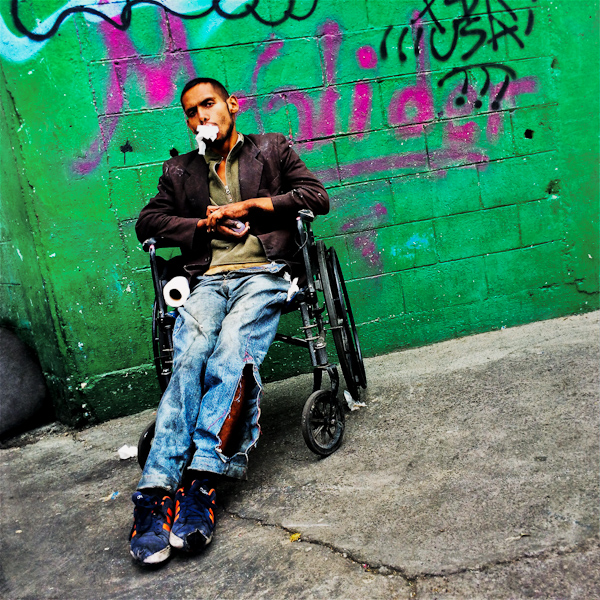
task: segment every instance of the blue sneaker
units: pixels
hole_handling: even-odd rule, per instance
[[[134,514],[134,522],[130,536],[130,552],[134,560],[138,563],[148,565],[158,564],[166,560],[170,554],[169,536],[171,528],[173,513],[173,500],[166,494],[162,499],[136,491],[131,497],[135,505]]]
[[[175,498],[175,517],[171,531],[169,540],[172,547],[189,552],[197,552],[209,544],[212,538],[215,525],[215,519],[214,512],[216,495],[214,489],[210,489],[206,481],[195,480],[189,488],[178,488]]]

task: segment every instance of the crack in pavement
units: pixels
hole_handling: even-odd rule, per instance
[[[329,550],[340,557],[361,567],[367,572],[378,575],[383,577],[393,575],[401,577],[408,583],[412,585],[409,577],[401,569],[384,564],[372,564],[366,563],[353,555],[348,551],[339,549],[332,545],[317,539],[309,537],[303,537],[302,533],[301,536],[297,541],[322,547]],[[285,532],[291,535],[299,532],[277,523],[273,523],[265,521],[259,518],[243,516],[243,515],[221,507],[226,514],[243,520],[259,524],[261,526],[271,527]],[[377,572],[381,568],[387,569],[385,573]]]
[[[496,567],[500,567],[513,565],[528,559],[538,559],[545,560],[560,556],[566,556],[587,551],[595,547],[600,549],[600,540],[596,539],[592,540],[587,540],[579,544],[566,548],[549,548],[536,552],[526,552],[511,559],[499,560],[484,564],[471,567],[466,567],[450,571],[438,573],[422,573],[414,577],[407,577],[409,581],[417,581],[420,579],[429,579],[439,577],[445,577],[467,573],[485,572],[491,570]]]
[[[410,575],[403,569],[390,565],[382,563],[371,564],[353,555],[349,552],[338,548],[332,545],[310,537],[301,536],[298,541],[326,548],[335,554],[361,567],[367,572],[384,577],[392,575],[401,577],[411,586],[415,586],[419,580],[426,580],[438,577],[448,577],[465,573],[487,572],[497,567],[502,567],[517,564],[521,561],[529,559],[547,560],[554,557],[570,555],[585,552],[594,548],[600,549],[600,541],[597,537],[591,538],[573,546],[565,548],[549,548],[536,552],[527,552],[510,559],[499,560],[484,564],[436,573],[424,572],[417,575]],[[236,518],[281,530],[291,535],[298,532],[277,523],[273,523],[254,517],[245,516],[220,506],[221,510],[228,515]],[[378,572],[383,568],[385,572]]]

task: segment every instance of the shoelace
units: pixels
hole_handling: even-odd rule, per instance
[[[203,520],[208,523],[212,522],[209,515],[209,510],[215,507],[211,497],[205,489],[199,482],[195,481],[188,491],[179,496],[180,511],[185,509],[187,516],[199,517]]]
[[[160,516],[162,505],[162,501],[155,497],[150,497],[135,493],[134,496],[134,502],[136,506],[136,510],[134,512],[134,524],[132,530],[135,528],[140,534],[152,528],[153,526],[154,517]]]

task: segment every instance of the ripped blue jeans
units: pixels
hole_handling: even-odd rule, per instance
[[[290,284],[278,272],[283,266],[272,263],[269,267],[256,268],[199,277],[198,283],[179,312],[174,328],[174,365],[171,380],[163,396],[157,412],[155,437],[137,489],[160,487],[173,492],[177,489],[186,465],[191,469],[216,473],[238,478],[246,477],[249,450],[256,445],[260,433],[259,420],[262,390],[259,369],[274,338]],[[243,406],[241,430],[237,451],[224,453],[221,447],[220,433],[229,413],[243,374],[252,368],[253,381],[246,381],[246,392]]]

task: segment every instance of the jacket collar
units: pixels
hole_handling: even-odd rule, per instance
[[[249,137],[245,135],[243,144],[238,158],[240,193],[242,199],[257,198],[263,168],[263,162],[259,160],[260,150]],[[204,158],[196,151],[189,153],[190,159],[187,163],[185,169],[187,177],[184,183],[184,188],[190,203],[195,209],[202,210],[210,203],[208,187],[208,166]]]
[[[196,151],[189,153],[190,158],[185,167],[184,180],[183,184],[185,193],[191,210],[191,214],[205,216],[206,206],[210,203],[208,185],[208,166],[203,157]]]
[[[259,159],[260,151],[256,145],[246,136],[239,158],[239,174],[240,194],[243,200],[257,197],[261,179],[263,167],[263,162]]]

